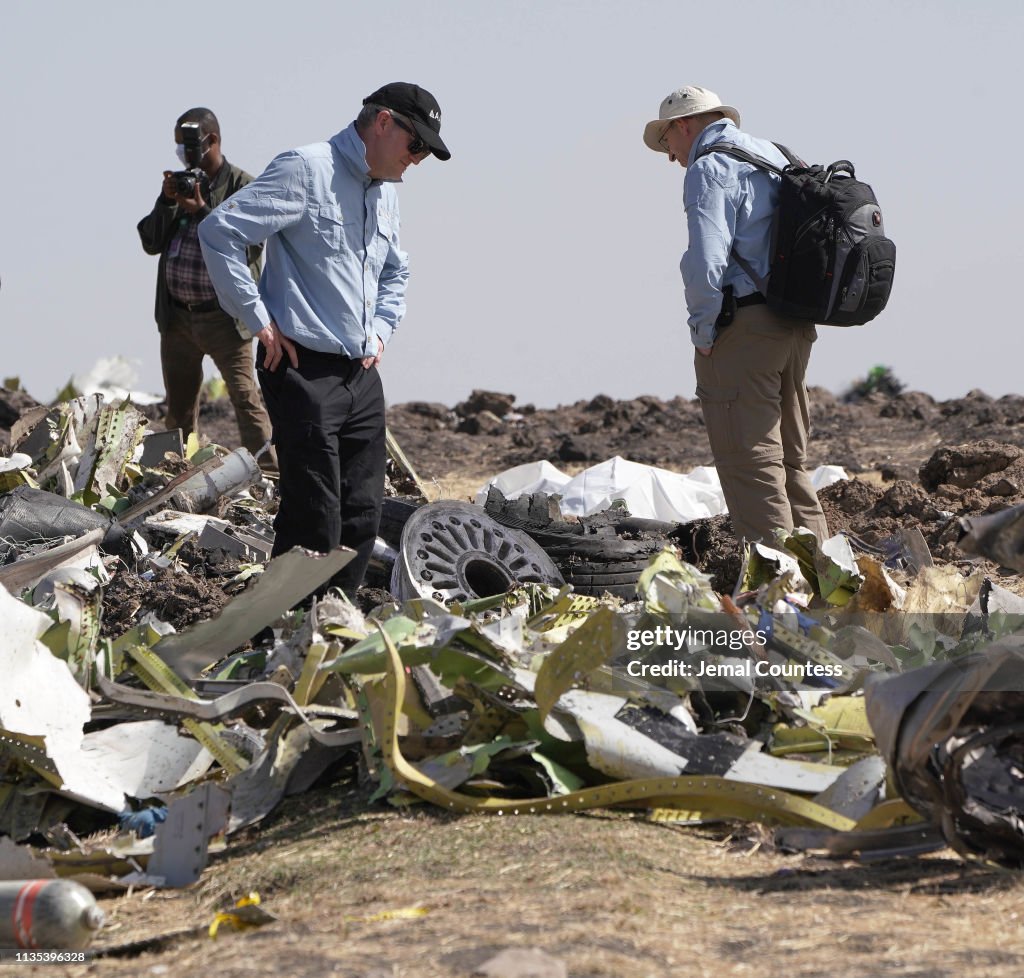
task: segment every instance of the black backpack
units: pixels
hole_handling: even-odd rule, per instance
[[[880,207],[870,186],[856,179],[853,164],[844,159],[827,166],[809,166],[781,145],[775,144],[790,162],[783,169],[732,144],[716,143],[704,148],[698,156],[720,151],[780,176],[780,195],[773,221],[768,281],[755,274],[747,261],[733,249],[733,256],[758,287],[771,310],[783,315],[827,325],[844,326],[863,325],[883,311],[891,292],[895,262],[895,245],[884,233]]]

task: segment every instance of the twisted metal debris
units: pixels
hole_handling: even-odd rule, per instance
[[[223,808],[210,796],[193,850],[205,853],[210,837],[255,823],[345,759],[350,777],[362,763],[378,786],[373,800],[509,815],[621,806],[677,823],[740,819],[780,827],[783,844],[841,853],[920,852],[949,843],[966,855],[1019,866],[1024,846],[1020,808],[1021,608],[984,577],[906,561],[904,550],[859,555],[844,537],[822,545],[800,530],[747,551],[736,593],[722,596],[669,546],[652,557],[630,600],[576,595],[570,587],[528,580],[503,566],[500,548],[482,547],[488,571],[440,601],[414,586],[415,565],[402,565],[410,598],[378,604],[366,616],[336,593],[314,599],[348,555],[291,553],[266,561],[272,493],[243,457],[239,479],[217,482],[231,454],[216,449],[149,468],[138,461],[145,424],[130,406],[112,410],[88,399],[50,410],[14,447],[25,461],[3,473],[6,499],[71,499],[92,516],[71,533],[58,521],[6,542],[8,564],[0,569],[0,672],[0,831],[18,842],[41,835],[50,842],[42,863],[58,875],[185,886],[202,872],[201,861],[175,877],[175,844],[160,819],[139,817],[166,807],[168,823],[214,786],[226,793]],[[104,633],[105,601],[115,578],[187,573],[181,555],[209,524],[238,543],[229,596],[221,613],[176,631],[143,605],[117,635]],[[71,844],[67,824],[114,827],[127,826],[112,840],[93,848]],[[217,509],[219,516],[171,511],[184,486],[209,489],[199,509]],[[156,838],[140,840],[130,828],[151,823]]]

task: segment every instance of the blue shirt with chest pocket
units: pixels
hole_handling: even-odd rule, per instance
[[[690,243],[680,262],[693,345],[707,349],[715,340],[715,322],[721,310],[724,287],[731,285],[737,298],[755,293],[758,288],[732,255],[736,250],[763,280],[769,273],[772,222],[779,195],[778,176],[721,152],[696,158],[703,149],[715,143],[732,144],[783,168],[789,162],[773,143],[743,133],[731,120],[723,119],[709,124],[691,146],[684,184],[684,202]]]
[[[279,154],[259,177],[216,208],[200,225],[199,237],[210,277],[222,307],[256,334],[273,319],[283,334],[308,349],[360,359],[378,354],[377,336],[386,345],[404,317],[409,256],[399,247],[399,207],[395,185],[370,178],[364,145],[353,123],[329,140]],[[257,288],[248,270],[245,247],[266,241],[266,262]]]

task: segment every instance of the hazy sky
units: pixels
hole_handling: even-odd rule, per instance
[[[439,98],[451,162],[429,160],[409,172],[400,191],[403,245],[412,257],[408,314],[381,365],[389,403],[418,399],[455,403],[475,387],[515,393],[520,401],[550,406],[596,395],[694,396],[693,367],[678,262],[686,243],[681,169],[643,146],[640,135],[666,93],[684,84],[703,84],[740,109],[746,131],[785,143],[813,162],[850,158],[877,193],[898,252],[895,289],[887,312],[866,328],[820,328],[808,381],[839,391],[881,362],[909,385],[945,399],[978,387],[995,396],[1021,390],[1019,282],[1024,279],[1019,171],[1024,149],[1020,119],[1024,5],[1018,0],[862,0],[858,3],[807,0],[462,2],[395,0],[379,4],[321,0],[193,4],[6,0],[0,33],[3,215],[0,239],[0,378],[18,374],[28,392],[45,401],[73,374],[119,352],[138,362],[139,387],[162,393],[153,303],[157,260],[143,253],[134,226],[153,206],[165,167],[174,169],[173,122],[188,106],[207,105],[220,116],[226,157],[256,176],[278,151],[329,137],[351,121],[365,95],[392,79],[418,82]]]

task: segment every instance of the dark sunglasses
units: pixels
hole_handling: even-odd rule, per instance
[[[429,155],[431,152],[431,148],[416,132],[412,127],[397,115],[394,111],[390,111],[391,118],[399,127],[412,137],[407,147],[410,154],[415,155],[423,153]]]

